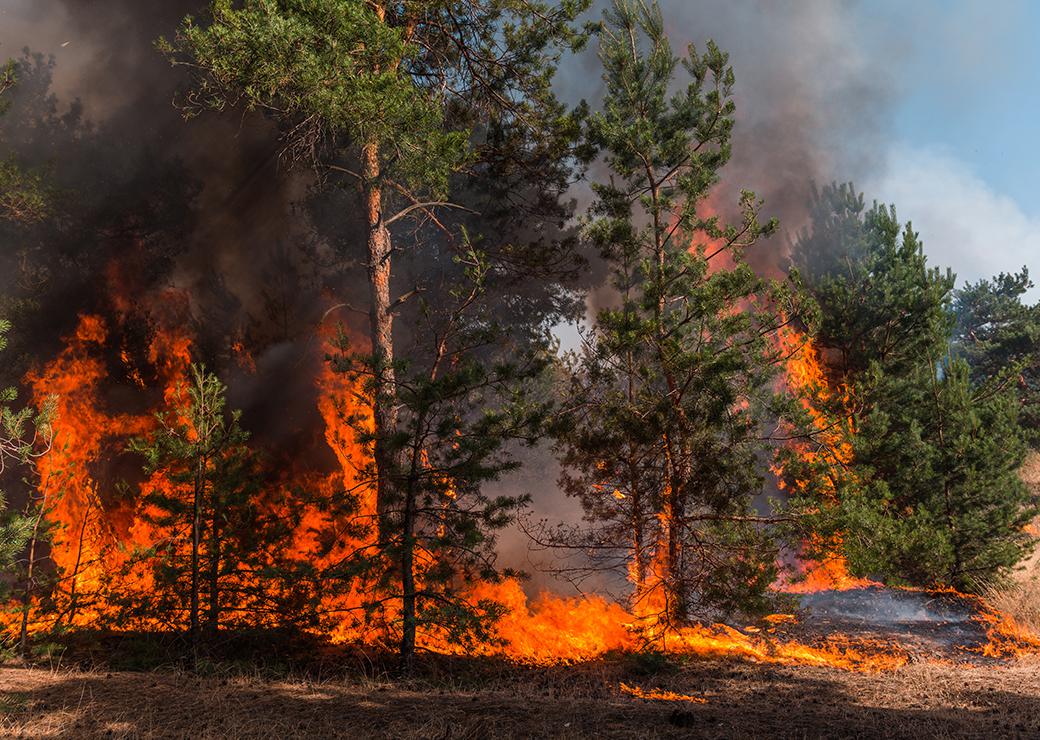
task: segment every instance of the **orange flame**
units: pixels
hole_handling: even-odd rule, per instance
[[[623,693],[646,700],[653,701],[678,701],[703,704],[707,703],[707,700],[701,697],[694,696],[661,689],[653,689],[647,690],[621,682],[618,687]]]
[[[183,543],[164,542],[141,510],[109,500],[92,470],[107,453],[124,448],[127,437],[148,433],[156,424],[151,414],[112,414],[100,398],[107,370],[101,356],[109,335],[105,321],[86,314],[53,362],[28,377],[36,399],[58,394],[58,434],[53,450],[40,460],[40,494],[48,500],[50,520],[56,525],[52,556],[61,578],[57,596],[58,611],[73,625],[90,625],[112,614],[114,607],[106,601],[105,584],[129,598],[156,588],[149,569],[127,567],[130,548],[183,547]],[[646,615],[660,612],[664,604],[652,583],[630,611],[597,595],[567,598],[545,593],[531,602],[516,579],[472,585],[466,595],[473,603],[487,598],[507,608],[496,626],[497,641],[473,646],[454,644],[433,629],[420,633],[419,646],[436,652],[498,655],[530,664],[585,661],[615,651],[635,651],[654,645],[689,655],[738,658],[769,663],[818,665],[873,672],[905,665],[909,656],[897,647],[835,635],[815,646],[761,634],[757,627],[741,631],[721,624],[646,629]],[[367,458],[348,418],[371,419],[365,398],[350,380],[325,363],[317,377],[318,407],[325,424],[324,439],[338,461],[338,469],[330,473],[291,471],[261,494],[266,506],[277,507],[290,500],[296,487],[318,490],[330,498],[336,491],[357,489],[360,505],[352,523],[373,521],[375,514],[374,490],[358,483]],[[329,566],[366,542],[322,506],[301,504],[298,522],[281,553],[263,553],[272,564],[279,558],[312,562],[318,568]],[[372,631],[359,614],[372,595],[355,590],[321,597],[322,620],[311,628],[334,642],[384,640],[392,627]],[[175,405],[190,359],[191,340],[178,332],[158,331],[147,353],[166,406]],[[1017,650],[1040,648],[1020,627],[995,615],[990,620],[991,645],[983,649],[986,655],[1007,656],[1015,644]],[[852,587],[861,583],[839,568],[809,571],[805,580],[816,588]],[[819,382],[822,375],[815,353],[807,350],[790,364],[791,383]],[[143,492],[161,490],[172,496],[185,494],[158,473],[140,484]],[[626,693],[652,700],[700,701],[695,698],[623,687]],[[773,615],[764,621],[772,627],[795,619],[794,615]],[[168,624],[127,624],[127,628],[169,629],[176,620]],[[37,630],[52,624],[39,613],[32,623]],[[123,356],[130,384],[139,385],[129,369],[133,363]],[[388,625],[396,617],[392,608],[387,614]]]
[[[785,379],[789,390],[799,397],[814,426],[814,441],[810,443],[794,443],[799,457],[810,462],[822,462],[834,470],[845,469],[852,461],[853,454],[847,427],[852,427],[851,419],[834,421],[817,406],[841,397],[848,407],[850,400],[848,388],[833,389],[828,380],[816,348],[809,338],[797,330],[788,328],[781,332],[779,339],[782,352],[786,358]],[[791,593],[810,593],[825,590],[844,590],[879,585],[871,580],[852,576],[840,551],[841,541],[828,543],[826,550],[834,554],[821,562],[802,561],[798,579],[780,584],[782,589]],[[833,479],[824,479],[821,506],[825,506],[837,496]],[[777,469],[779,488],[784,489],[789,485],[783,476],[783,471]],[[806,485],[807,481],[794,480],[793,487],[798,488]]]

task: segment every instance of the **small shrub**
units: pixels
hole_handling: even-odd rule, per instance
[[[624,664],[626,672],[633,675],[648,676],[673,673],[677,671],[679,667],[675,661],[675,657],[663,652],[654,650],[628,654],[625,659]]]

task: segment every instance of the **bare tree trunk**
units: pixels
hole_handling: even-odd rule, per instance
[[[629,450],[629,458],[627,462],[631,512],[631,523],[634,566],[630,571],[630,576],[634,582],[635,592],[635,603],[639,602],[645,593],[646,583],[646,558],[644,550],[644,536],[642,504],[642,496],[635,451]],[[632,352],[630,348],[626,353],[626,390],[629,407],[635,407],[635,364]],[[626,299],[628,299],[629,288],[626,288]]]
[[[36,552],[39,536],[39,528],[42,520],[46,498],[41,504],[34,522],[28,550],[25,582],[22,597],[22,610],[19,641],[19,652],[24,656],[28,657],[28,625],[34,587],[34,571],[36,556]]]
[[[677,484],[673,481],[669,492],[668,517],[669,521],[667,551],[667,567],[668,613],[667,617],[670,624],[678,626],[685,625],[688,621],[687,587],[686,575],[682,566],[683,554],[683,546],[681,534],[681,528],[685,515],[681,493],[679,492]]]
[[[632,516],[631,520],[633,556],[634,563],[630,573],[635,590],[636,602],[641,598],[645,590],[646,574],[645,570],[646,566],[643,542],[644,538],[642,516],[640,500],[642,495],[633,487],[630,494],[632,498]]]
[[[372,350],[375,361],[375,387],[373,412],[375,429],[374,457],[377,470],[377,485],[376,500],[381,540],[385,536],[389,523],[388,518],[393,502],[393,471],[395,467],[395,453],[389,448],[388,441],[396,432],[398,421],[392,328],[390,289],[392,246],[389,233],[383,221],[383,195],[378,144],[373,142],[362,147],[362,168],[366,215],[368,226],[368,271],[370,294],[370,331]]]

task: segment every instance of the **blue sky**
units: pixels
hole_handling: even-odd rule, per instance
[[[951,265],[961,278],[969,280],[1028,264],[1035,280],[1040,280],[1040,138],[1036,134],[1040,111],[1040,2],[919,1],[876,0],[857,5],[853,11],[866,57],[877,61],[877,74],[888,77],[894,89],[890,142],[882,170],[865,183],[868,197],[896,203],[901,217],[912,219],[933,262]]]
[[[1036,43],[1040,26],[1040,3],[1012,2],[912,2],[889,0],[862,6],[858,12],[910,35],[911,47],[895,69],[902,94],[895,112],[895,134],[909,146],[940,148],[964,162],[993,187],[1009,195],[1032,214],[1040,210],[1036,181],[1040,155],[1037,139],[1037,118],[1040,113],[1040,44]],[[885,28],[875,27],[874,32],[884,32]]]

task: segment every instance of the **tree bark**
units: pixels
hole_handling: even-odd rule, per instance
[[[679,488],[683,484],[673,481],[668,494],[669,503],[667,508],[668,528],[667,560],[668,622],[674,626],[681,626],[687,624],[689,619],[687,597],[688,599],[686,577],[682,566],[683,550],[680,527],[685,519],[683,501]]]
[[[403,675],[410,675],[414,667],[417,622],[416,615],[416,601],[414,567],[414,515],[413,496],[410,492],[404,506],[402,526],[401,568],[402,574],[402,636],[400,650],[401,671]]]
[[[663,514],[663,522],[666,532],[665,572],[663,576],[666,595],[666,621],[673,626],[687,624],[688,619],[686,574],[682,570],[683,542],[681,528],[684,524],[686,488],[688,480],[688,452],[681,436],[678,442],[667,430],[662,441],[666,453],[668,485]],[[661,365],[661,372],[666,382],[675,416],[682,429],[678,434],[682,435],[688,426],[685,412],[681,404],[679,389],[664,349],[666,304],[666,246],[660,196],[661,183],[656,180],[652,168],[646,164],[646,175],[651,197],[653,227],[655,270],[655,285],[658,295],[654,310],[655,339],[654,347]]]
[[[390,236],[383,219],[383,196],[378,143],[368,143],[362,149],[362,166],[365,209],[368,227],[368,271],[370,295],[370,324],[371,348],[375,363],[375,390],[373,402],[373,412],[375,431],[374,455],[377,473],[376,506],[380,538],[384,540],[390,525],[389,518],[393,503],[393,472],[396,467],[396,456],[389,441],[396,432],[398,423],[394,361],[390,291],[392,248]]]
[[[190,639],[193,655],[197,657],[199,642],[199,557],[201,533],[201,507],[206,463],[204,458],[200,457],[196,464],[194,487],[192,525],[191,582],[190,605]]]
[[[220,531],[219,520],[221,512],[218,503],[218,496],[213,494],[213,512],[210,533],[210,540],[209,595],[207,625],[207,632],[212,637],[216,637],[219,627],[219,615],[220,611],[219,600],[220,546]]]

